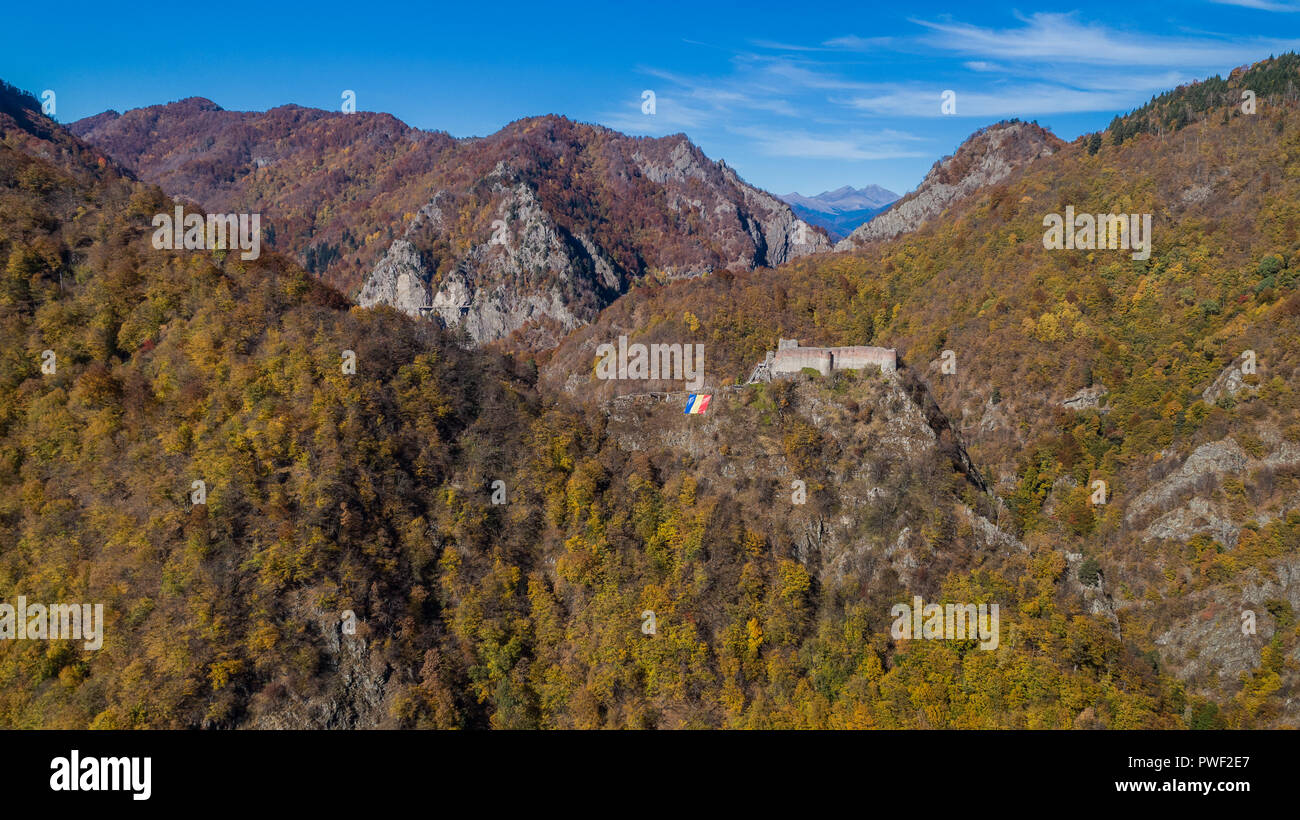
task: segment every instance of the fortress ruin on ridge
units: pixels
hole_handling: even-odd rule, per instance
[[[799,373],[805,368],[811,368],[823,376],[828,376],[835,370],[858,370],[877,366],[882,373],[894,372],[897,367],[896,349],[866,346],[826,347],[801,347],[797,339],[779,339],[777,351],[768,351],[766,357],[756,368],[748,381],[770,381],[773,376],[786,376]]]

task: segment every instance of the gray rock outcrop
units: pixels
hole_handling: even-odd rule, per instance
[[[835,246],[836,251],[851,250],[873,241],[889,239],[913,231],[981,188],[1001,182],[1010,176],[1013,171],[1036,158],[1053,154],[1062,144],[1059,139],[1035,124],[1020,122],[1003,122],[983,129],[964,142],[954,155],[935,163],[918,188],[893,204],[889,209],[859,227]]]
[[[1216,377],[1212,383],[1202,392],[1202,400],[1209,404],[1214,404],[1224,396],[1235,396],[1246,385],[1242,368],[1242,358],[1238,357]]]
[[[1095,408],[1099,406],[1101,397],[1107,394],[1108,390],[1101,384],[1079,390],[1061,404],[1065,407],[1077,411]]]
[[[549,213],[532,186],[503,161],[474,188],[477,198],[488,197],[490,214],[477,216],[481,225],[467,249],[462,241],[466,195],[441,190],[417,215],[371,271],[357,299],[362,306],[390,305],[412,316],[426,316],[447,326],[461,326],[476,345],[504,338],[528,328],[530,347],[552,347],[563,333],[589,322],[627,287],[636,272],[621,268],[610,251],[580,229],[563,227],[556,214]],[[666,207],[711,236],[709,244],[724,254],[723,267],[741,270],[782,264],[798,257],[832,249],[826,237],[796,217],[788,204],[746,184],[724,163],[713,163],[685,139],[660,160],[635,151],[630,157],[642,176],[662,186]],[[713,263],[686,263],[658,271],[667,277],[688,277],[711,273]]]
[[[1238,443],[1230,438],[1202,445],[1192,452],[1177,470],[1149,488],[1136,498],[1128,508],[1125,520],[1131,522],[1150,512],[1169,509],[1176,499],[1192,490],[1206,477],[1219,478],[1226,474],[1238,474],[1244,469],[1249,459]]]

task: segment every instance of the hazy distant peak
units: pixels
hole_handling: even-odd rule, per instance
[[[898,199],[899,195],[880,186],[873,184],[860,189],[848,185],[810,197],[795,192],[779,197],[790,205],[798,205],[810,211],[828,214],[841,214],[852,211],[859,211],[879,208],[889,204]]]

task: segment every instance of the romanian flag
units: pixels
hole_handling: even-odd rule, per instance
[[[704,414],[708,407],[711,399],[711,394],[689,394],[684,413],[687,414]]]

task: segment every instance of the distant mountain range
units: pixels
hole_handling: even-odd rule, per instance
[[[810,198],[794,192],[780,196],[781,200],[789,204],[798,216],[811,224],[824,228],[833,239],[840,240],[846,237],[854,230],[888,208],[893,203],[899,199],[899,195],[874,183],[858,190],[847,185],[833,191],[826,191]]]

